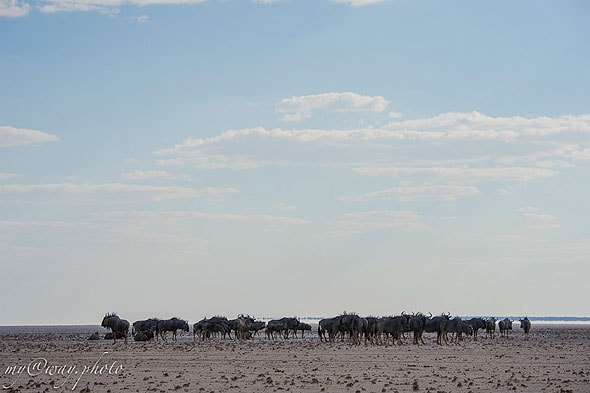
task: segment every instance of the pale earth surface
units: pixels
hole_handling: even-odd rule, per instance
[[[126,346],[120,339],[114,346],[111,340],[88,341],[89,330],[43,333],[0,330],[0,379],[3,391],[34,392],[250,392],[415,392],[590,392],[590,326],[533,326],[529,342],[524,340],[522,330],[516,327],[509,338],[486,339],[482,332],[478,341],[468,338],[459,345],[436,345],[434,335],[424,334],[426,345],[414,346],[410,334],[402,346],[354,346],[348,343],[321,343],[315,334],[308,334],[303,338],[269,341],[262,334],[253,340],[241,341],[215,339],[193,343],[193,335],[179,335],[178,342],[172,342],[170,334],[167,342],[134,342],[131,338]]]

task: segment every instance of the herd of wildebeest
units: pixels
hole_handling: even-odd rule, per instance
[[[495,318],[472,318],[468,320],[446,313],[436,316],[419,313],[407,314],[403,312],[397,316],[375,317],[362,317],[354,313],[344,313],[335,317],[320,320],[317,327],[317,332],[320,342],[348,341],[353,344],[374,344],[378,345],[401,344],[406,333],[413,333],[413,344],[424,344],[423,333],[436,333],[436,344],[449,343],[448,333],[452,334],[450,341],[458,345],[465,335],[477,340],[479,330],[485,331],[486,338],[494,338],[496,333],[496,322],[502,337],[507,337],[512,328],[513,321],[508,318],[499,321]],[[236,318],[231,320],[222,316],[216,316],[209,319],[205,318],[193,325],[193,340],[208,340],[214,338],[244,340],[256,337],[260,331],[264,331],[268,340],[296,338],[299,332],[303,338],[306,331],[312,332],[312,326],[294,317],[285,317],[265,322],[256,320],[248,315],[241,314]],[[134,322],[131,333],[135,341],[147,341],[160,338],[165,342],[167,332],[172,332],[172,339],[176,341],[177,330],[190,332],[188,321],[176,318],[168,319],[151,318]],[[113,313],[104,315],[101,326],[112,330],[104,337],[115,342],[118,338],[127,341],[130,327],[130,323]],[[518,321],[524,332],[524,339],[528,340],[532,322],[526,317]],[[99,338],[96,332],[90,339]]]

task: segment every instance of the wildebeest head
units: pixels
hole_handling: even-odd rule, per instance
[[[105,328],[111,328],[113,324],[116,320],[120,319],[116,313],[112,313],[110,314],[105,314],[105,315],[102,321],[101,326]]]

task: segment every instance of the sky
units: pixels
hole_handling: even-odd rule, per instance
[[[193,323],[206,316],[248,314],[258,317],[331,316],[347,311],[367,315],[392,315],[404,312],[488,316],[590,316],[590,207],[590,3],[586,1],[263,0],[0,0],[0,325],[41,324],[99,324],[107,311],[129,320],[178,316]]]

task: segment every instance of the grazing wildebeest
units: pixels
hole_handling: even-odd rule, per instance
[[[189,332],[189,326],[187,321],[174,317],[172,318],[167,320],[159,320],[157,323],[156,334],[159,334],[162,339],[166,342],[166,333],[171,330],[173,334],[173,341],[177,341],[177,330],[181,330]]]
[[[524,331],[525,336],[525,340],[528,340],[529,338],[529,334],[531,327],[531,323],[528,318],[529,317],[525,317],[524,319],[519,320],[520,324],[520,326]]]
[[[446,341],[446,325],[450,319],[450,313],[444,314],[439,315],[441,316],[432,317],[432,314],[430,312],[430,318],[426,320],[425,327],[425,332],[432,333],[437,332],[437,337],[436,341],[438,345],[442,345],[442,340],[445,339]]]
[[[506,318],[501,321],[498,324],[499,329],[501,334],[501,337],[508,337],[508,334],[509,330],[512,330],[512,321],[508,318]]]
[[[485,329],[486,327],[486,321],[481,318],[471,318],[470,320],[466,321],[465,322],[471,326],[473,330],[473,332],[474,340],[477,341],[478,330],[481,329]]]
[[[110,328],[113,334],[112,333],[113,342],[116,343],[117,336],[124,337],[125,343],[127,345],[127,338],[129,331],[129,322],[126,320],[120,318],[115,312],[111,314],[106,314],[102,321],[101,326],[105,328]]]
[[[300,322],[296,329],[294,329],[294,333],[295,339],[297,336],[297,331],[301,331],[302,333],[302,337],[300,338],[304,338],[305,331],[310,331],[310,333],[312,329],[311,325],[310,325],[306,323]]]
[[[486,337],[490,336],[493,340],[495,336],[496,324],[496,319],[497,318],[493,317],[486,321]]]

